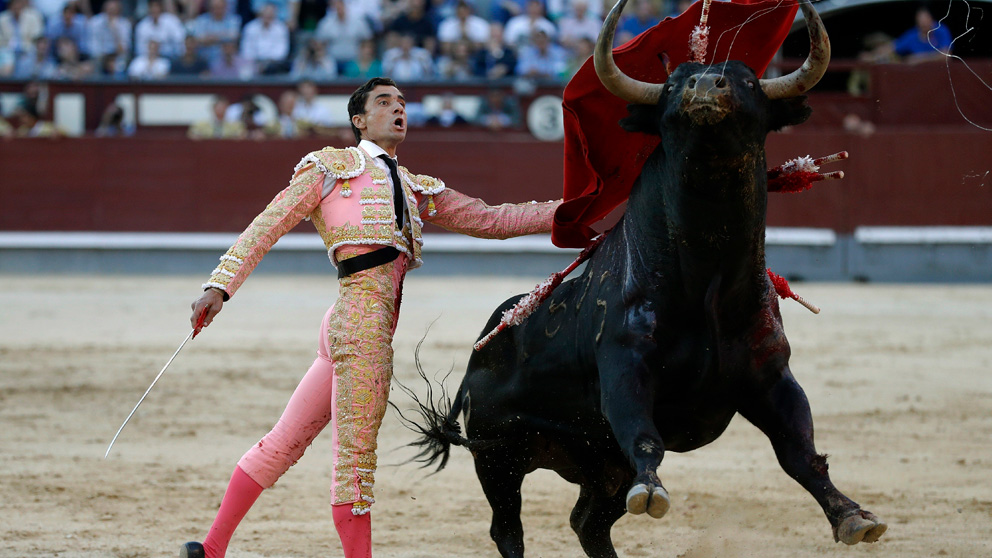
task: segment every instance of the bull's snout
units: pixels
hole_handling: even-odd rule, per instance
[[[718,96],[727,92],[728,84],[727,79],[722,75],[710,73],[700,73],[690,77],[687,84],[689,89],[691,89],[696,96]]]
[[[722,120],[730,111],[731,90],[727,78],[718,73],[708,72],[701,72],[691,76],[687,79],[682,98],[682,109],[696,124],[705,125],[713,125]]]

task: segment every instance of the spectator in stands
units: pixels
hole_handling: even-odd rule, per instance
[[[319,21],[327,15],[327,0],[299,0],[299,5],[296,30],[307,34],[311,34],[315,31]]]
[[[373,34],[371,27],[361,14],[350,9],[344,0],[329,0],[327,15],[319,22],[314,36],[328,46],[328,55],[338,63],[338,73],[343,73],[345,65],[357,58],[360,42],[372,38]]]
[[[111,54],[117,54],[125,65],[131,51],[132,31],[131,22],[122,15],[122,9],[120,0],[104,0],[103,11],[89,20],[87,28],[87,35],[89,43],[88,55],[95,59],[101,59],[105,56]]]
[[[17,95],[14,107],[10,112],[10,115],[16,115],[20,109],[29,109],[34,111],[43,116],[47,114],[46,106],[48,97],[47,87],[43,82],[36,80],[32,80],[26,83],[21,93]]]
[[[297,98],[297,93],[292,90],[287,90],[282,92],[277,103],[277,116],[267,124],[264,128],[266,136],[272,138],[295,138],[306,134],[305,127],[296,119],[294,110]]]
[[[225,121],[232,122],[239,122],[244,126],[248,139],[264,139],[265,135],[265,127],[269,124],[269,120],[254,100],[253,94],[247,94],[242,97],[240,102],[230,105],[225,113],[224,117]]]
[[[71,1],[66,3],[61,12],[60,17],[49,21],[46,30],[46,35],[49,39],[53,49],[61,37],[68,37],[76,43],[77,49],[83,52],[85,48],[88,48],[88,42],[86,34],[87,22],[86,17],[79,13],[78,3]]]
[[[183,52],[183,45],[186,33],[184,26],[178,17],[174,14],[163,11],[162,0],[148,0],[148,15],[135,25],[135,53],[140,56],[146,53],[148,40],[156,40],[159,44],[159,53],[166,58],[176,58]]]
[[[545,32],[539,29],[534,31],[531,40],[532,44],[521,47],[516,71],[518,75],[534,79],[560,79],[564,77],[567,70],[566,64],[567,60],[566,53],[561,47],[553,43]]]
[[[41,115],[42,119],[47,114],[48,92],[47,87],[44,82],[33,80],[26,83],[21,93],[16,96],[13,108],[6,114],[9,124],[12,126],[11,135],[14,136],[21,125],[21,119],[25,112],[29,111],[35,114]]]
[[[604,9],[602,0],[547,0],[546,7],[546,16],[559,25],[559,33],[561,32],[560,25],[561,20],[573,14],[575,10],[575,4],[580,2],[587,4],[587,13],[602,22],[604,16]],[[613,2],[610,2],[606,8],[612,8]]]
[[[559,20],[558,24],[559,30],[559,43],[567,49],[575,51],[581,39],[587,39],[595,43],[598,37],[603,21],[589,12],[588,7],[588,0],[575,0],[572,4],[572,12]]]
[[[474,58],[476,50],[471,42],[466,40],[462,40],[455,43],[451,50],[450,54],[441,56],[437,64],[438,75],[439,79],[451,81],[468,81],[474,78]]]
[[[344,76],[350,78],[358,78],[366,80],[383,75],[382,62],[378,56],[376,42],[370,38],[361,42],[358,55],[356,59],[345,64],[344,69]]]
[[[44,23],[42,15],[30,5],[29,0],[11,0],[8,9],[0,13],[0,76],[10,76],[14,71],[17,60],[23,57],[32,55],[35,39],[44,34]]]
[[[487,91],[480,107],[476,123],[494,132],[508,128],[517,128],[520,124],[520,108],[519,103],[515,96],[508,95],[501,88],[492,88]]]
[[[147,51],[144,55],[138,55],[130,62],[127,72],[130,79],[143,80],[153,80],[162,79],[169,75],[171,67],[170,61],[166,58],[160,55],[160,47],[158,42],[154,40],[149,40],[146,45]]]
[[[197,40],[191,35],[186,35],[184,42],[183,54],[172,61],[171,75],[178,76],[206,76],[209,71],[209,65],[204,57],[199,54],[197,47]]]
[[[329,111],[317,100],[318,92],[317,84],[310,80],[303,80],[297,84],[297,96],[294,103],[293,116],[300,124],[302,128],[319,132],[331,125],[331,119]]]
[[[222,43],[239,40],[241,28],[241,19],[238,15],[228,14],[228,0],[209,0],[209,11],[197,17],[191,24],[191,33],[196,39],[200,52],[211,66],[222,58]]]
[[[57,71],[57,65],[53,56],[49,39],[44,36],[40,36],[35,39],[33,47],[30,51],[24,54],[16,60],[12,77],[16,79],[50,79],[56,77]]]
[[[104,56],[97,61],[97,74],[107,78],[118,79],[123,79],[127,77],[127,72],[128,64],[126,60],[123,56],[116,53],[111,53]]]
[[[409,0],[381,0],[379,7],[379,20],[381,24],[381,32],[387,31],[400,16],[408,10],[409,4]]]
[[[0,114],[0,139],[8,140],[14,137],[14,129],[12,125]]]
[[[276,5],[268,1],[263,7],[258,17],[250,22],[244,27],[241,45],[241,53],[242,57],[253,62],[257,73],[267,75],[287,73],[289,69],[288,57],[290,45],[289,30],[285,24],[276,17]]]
[[[30,3],[33,8],[38,11],[42,18],[43,23],[46,24],[50,22],[61,18],[61,13],[66,3],[66,0],[31,0]],[[0,2],[1,5],[7,2]]]
[[[55,138],[65,136],[64,132],[56,126],[53,122],[42,119],[38,111],[30,107],[22,107],[17,110],[16,114],[19,125],[15,132],[16,137],[47,138]]]
[[[571,78],[593,54],[595,46],[595,40],[591,40],[586,37],[582,37],[569,52],[565,76]]]
[[[512,18],[525,13],[527,0],[494,0],[491,4],[491,11],[490,20],[503,26]]]
[[[508,45],[519,48],[530,43],[535,31],[540,30],[548,37],[552,39],[556,38],[557,30],[554,24],[544,16],[544,8],[541,0],[527,0],[525,13],[511,18],[506,24],[504,32],[504,42]]]
[[[475,60],[475,75],[492,80],[514,75],[517,62],[516,52],[503,42],[503,27],[496,22],[491,25],[490,37],[485,47],[476,53]]]
[[[672,17],[678,16],[686,11],[692,4],[692,0],[678,0],[672,8],[669,14]]]
[[[252,10],[258,17],[262,17],[267,5],[272,5],[273,9],[273,18],[281,22],[291,31],[295,31],[297,23],[299,19],[299,0],[251,0],[251,6]]]
[[[221,54],[220,58],[210,64],[210,71],[209,76],[214,79],[231,80],[247,80],[252,78],[255,74],[255,65],[250,61],[239,55],[237,42],[232,41],[226,41],[221,44]]]
[[[217,96],[211,105],[210,115],[208,119],[195,122],[188,128],[187,136],[191,139],[197,140],[204,139],[243,139],[247,135],[244,125],[239,121],[226,121],[224,117],[229,106],[229,102],[226,98]]]
[[[456,6],[455,16],[443,20],[438,28],[438,37],[441,53],[448,53],[452,45],[459,40],[468,40],[480,46],[486,42],[489,36],[489,25],[486,20],[473,14],[472,5],[466,0],[459,0]]]
[[[596,47],[596,41],[587,37],[583,37],[575,43],[575,47],[568,51],[568,59],[565,70],[565,77],[570,79],[586,62],[592,54]]]
[[[14,68],[17,64],[17,54],[14,53],[14,49],[8,48],[0,48],[0,78],[4,78],[12,76],[14,73]]]
[[[75,80],[80,80],[93,74],[96,69],[91,59],[87,56],[81,53],[76,43],[70,37],[64,36],[58,39],[56,43],[56,68],[55,77],[62,79]]]
[[[134,135],[135,131],[133,124],[126,123],[124,119],[124,111],[122,107],[115,102],[111,102],[105,109],[99,124],[94,133],[98,137],[124,137]]]
[[[465,125],[469,124],[468,120],[461,114],[456,109],[454,105],[454,95],[450,92],[445,92],[442,96],[441,100],[442,104],[438,113],[428,118],[426,124],[432,126],[438,126],[446,128]]]
[[[434,77],[435,71],[433,60],[430,54],[425,49],[415,46],[415,40],[413,35],[408,34],[401,37],[399,46],[390,49],[383,56],[383,67],[384,73],[394,80],[400,82],[412,82],[428,80]]]
[[[426,0],[407,0],[407,8],[391,24],[387,29],[386,40],[387,49],[398,45],[399,37],[404,34],[412,34],[415,38],[415,45],[427,50],[433,54],[437,52],[437,30],[428,12]]]
[[[920,6],[915,13],[916,24],[893,41],[887,42],[872,50],[859,56],[860,60],[874,62],[882,62],[896,55],[903,61],[909,63],[916,63],[939,59],[949,54],[952,46],[952,37],[947,27],[935,21],[932,14],[926,6]]]
[[[634,15],[622,16],[618,24],[618,29],[616,34],[615,45],[624,44],[636,36],[659,23],[659,19],[656,14],[655,7],[651,0],[636,0]]]
[[[305,78],[324,81],[334,79],[338,74],[336,61],[328,57],[326,47],[318,40],[312,37],[306,43],[294,61],[291,71],[291,77],[295,79]]]
[[[382,2],[385,0],[346,0],[348,11],[364,19],[374,34],[378,36],[384,31],[382,11]]]
[[[890,49],[881,50],[892,42],[892,38],[883,32],[871,32],[862,38],[862,51],[857,58],[863,62],[882,63],[892,63],[899,62],[895,52]],[[847,92],[853,96],[862,96],[868,93],[870,88],[871,76],[870,70],[862,65],[858,65],[849,73],[847,84]]]

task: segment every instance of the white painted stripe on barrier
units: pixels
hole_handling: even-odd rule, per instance
[[[836,244],[837,240],[837,234],[831,229],[821,228],[777,227],[768,227],[766,230],[766,245],[785,245],[808,246],[832,246]]]
[[[861,244],[987,244],[992,243],[992,227],[857,227],[854,233],[855,240]]]
[[[218,250],[223,252],[236,241],[238,234],[228,233],[66,232],[0,232],[0,249],[63,249],[86,250]],[[425,252],[430,253],[446,252],[451,253],[469,252],[492,253],[558,253],[577,252],[577,250],[560,249],[552,245],[549,235],[537,235],[497,241],[450,234],[426,234],[425,239]],[[326,252],[323,242],[317,234],[292,233],[284,236],[274,245],[273,250],[306,251]]]
[[[238,233],[168,233],[146,232],[54,232],[0,232],[0,248],[17,249],[137,250],[226,250],[236,241]],[[560,249],[551,244],[550,235],[533,235],[503,240],[482,239],[454,234],[425,234],[424,239],[424,253],[575,253],[577,249]],[[769,228],[766,232],[766,245],[833,246],[838,238],[831,229],[781,228]],[[326,251],[322,241],[317,234],[292,233],[284,236],[274,245],[273,250],[307,251]]]
[[[502,240],[493,240],[483,239],[454,234],[425,234],[423,252],[427,254],[439,252],[450,253],[476,252],[489,253],[578,253],[578,249],[562,249],[553,245],[549,235],[533,235]]]
[[[229,233],[189,233],[95,232],[0,232],[0,248],[45,249],[80,249],[135,250],[158,249],[215,249],[226,250],[237,239],[238,235]]]

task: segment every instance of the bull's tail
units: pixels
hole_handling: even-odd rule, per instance
[[[414,401],[414,409],[418,416],[410,419],[390,400],[390,404],[396,411],[404,425],[419,436],[417,440],[408,445],[419,449],[419,453],[409,460],[421,463],[423,468],[429,467],[439,461],[434,473],[443,469],[449,460],[451,444],[473,449],[477,444],[462,435],[458,417],[462,409],[462,385],[452,401],[444,387],[446,376],[439,381],[429,379],[424,371],[419,358],[420,349],[424,339],[418,343],[415,355],[415,362],[418,373],[427,386],[427,392],[423,400],[410,388],[395,380],[392,382]],[[435,399],[435,390],[440,392]]]

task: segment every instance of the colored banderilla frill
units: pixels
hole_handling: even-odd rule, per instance
[[[820,308],[810,303],[803,298],[792,291],[787,280],[783,277],[776,274],[769,269],[766,269],[767,274],[780,298],[790,298],[798,302],[815,314],[820,314]]]
[[[837,171],[826,173],[820,173],[818,168],[822,165],[842,160],[849,158],[848,152],[842,151],[831,155],[814,159],[808,155],[792,159],[781,165],[767,171],[768,183],[767,192],[796,193],[810,189],[813,182],[832,179],[842,179],[844,175],[843,171]]]
[[[690,60],[699,63],[705,63],[706,55],[708,48],[708,44],[710,29],[708,22],[711,0],[704,0],[702,6],[700,21],[691,33],[689,45],[690,56]]]
[[[543,303],[564,279],[568,275],[582,263],[587,260],[603,240],[609,231],[605,231],[596,237],[591,244],[582,250],[574,261],[561,271],[553,274],[547,279],[537,285],[534,289],[515,304],[513,308],[504,311],[501,321],[497,326],[478,341],[474,346],[474,350],[479,351],[500,332],[512,325],[519,325]]]
[[[845,150],[831,155],[814,159],[808,155],[803,157],[794,158],[779,166],[768,170],[768,192],[797,193],[810,189],[814,182],[831,179],[842,179],[844,175],[843,171],[837,171],[826,173],[820,173],[820,165],[847,159],[849,155]],[[767,273],[778,295],[782,298],[790,298],[798,302],[815,314],[819,313],[820,309],[792,291],[786,279],[767,269]]]

